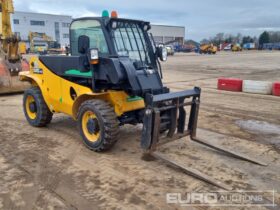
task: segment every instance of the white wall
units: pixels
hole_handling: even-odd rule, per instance
[[[53,38],[54,41],[59,41],[56,39],[55,32],[55,22],[59,22],[59,32],[60,30],[59,39],[60,37],[59,43],[63,46],[68,45],[69,43],[69,38],[63,38],[64,34],[68,34],[69,36],[69,27],[63,27],[63,23],[71,23],[72,21],[72,17],[70,16],[53,15],[47,14],[32,13],[26,12],[14,12],[16,13],[12,15],[11,21],[13,25],[13,31],[15,32],[19,32],[22,40],[28,40],[28,35],[30,31],[33,32],[45,33],[49,36]],[[45,22],[45,26],[35,26],[30,23],[31,20],[39,21],[43,21]],[[19,20],[19,24],[13,24],[13,19],[17,19]]]
[[[151,30],[148,32],[151,32],[156,39],[160,42],[161,39],[163,43],[164,42],[167,42],[173,40],[177,37],[181,37],[183,41],[185,38],[185,27],[181,26],[174,26],[156,25],[151,25]]]
[[[154,36],[158,36],[175,37],[185,37],[185,27],[179,26],[174,26],[156,25],[151,25],[151,29],[150,31],[153,35]]]

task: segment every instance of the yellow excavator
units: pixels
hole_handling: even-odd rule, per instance
[[[35,45],[35,38],[39,38],[40,39],[48,44],[53,41],[52,38],[44,33],[33,32],[29,32],[29,36],[30,48],[30,52],[32,53],[36,53],[43,54],[47,53],[48,47],[48,45]]]
[[[24,59],[23,61],[19,51],[19,44],[20,38],[13,33],[11,26],[10,14],[14,12],[13,1],[11,0],[0,0],[0,59],[0,94],[7,93],[17,92],[22,91],[30,86],[26,83],[19,82],[18,77],[19,72],[30,69],[28,64]]]
[[[28,37],[30,44],[30,53],[48,54],[62,54],[63,52],[61,48],[56,48],[50,46],[56,45],[57,47],[57,42],[52,39],[53,38],[49,36],[45,33],[31,32],[30,31]],[[35,44],[35,38],[39,38],[42,41],[47,43],[45,44],[40,44],[42,45]]]
[[[200,46],[200,48],[199,53],[202,54],[216,54],[218,50],[218,49],[215,45],[211,44],[204,44]]]
[[[236,44],[232,44],[231,47],[232,52],[237,52],[242,51],[242,47],[240,45]]]

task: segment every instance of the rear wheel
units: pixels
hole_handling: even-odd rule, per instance
[[[83,103],[80,107],[78,115],[78,120],[80,133],[86,146],[90,149],[99,152],[104,151],[110,149],[116,142],[118,138],[119,130],[119,125],[116,114],[115,114],[114,110],[108,103],[101,100],[90,100]]]
[[[30,125],[37,127],[41,127],[45,126],[51,122],[53,114],[52,113],[49,109],[46,104],[39,88],[37,87],[32,87],[24,92],[23,104],[23,108],[25,116]]]

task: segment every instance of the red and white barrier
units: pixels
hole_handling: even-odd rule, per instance
[[[229,78],[221,78],[219,79],[218,80],[218,89],[221,90],[231,91],[240,92],[242,91],[242,85],[243,81],[241,79]]]
[[[280,96],[280,82],[275,82],[274,84],[273,82],[272,93],[272,94],[276,96]]]
[[[270,95],[272,94],[272,82],[260,81],[247,80],[243,80],[243,87],[242,92],[249,93],[257,94]]]
[[[280,82],[276,82],[274,83],[266,81],[265,81],[243,80],[235,78],[219,78],[218,81],[218,85],[217,83],[218,90],[224,90],[229,91],[240,92],[256,94],[271,95],[280,96]]]

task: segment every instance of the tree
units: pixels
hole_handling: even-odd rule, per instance
[[[242,43],[242,39],[243,37],[241,33],[238,33],[236,37],[236,38],[235,42],[241,44]]]
[[[269,32],[269,42],[272,43],[276,43],[280,42],[280,32],[279,31],[277,32],[271,31],[273,32]]]
[[[224,33],[220,33],[216,34],[216,35],[214,39],[215,44],[218,45],[219,45],[224,42]]]
[[[217,46],[221,45],[219,44],[230,43],[237,44],[241,44],[242,40],[243,37],[241,33],[239,33],[236,35],[222,33],[218,33],[213,37],[208,38],[210,39],[204,39],[200,42],[203,43],[212,43]]]
[[[218,46],[223,43],[224,43],[224,33],[220,33],[216,34],[214,37],[210,37],[208,40],[209,43],[213,43],[214,45]],[[206,41],[205,39],[204,41]]]
[[[269,33],[266,31],[265,31],[260,35],[259,40],[259,44],[262,48],[263,44],[268,43],[269,43],[270,39]]]
[[[232,43],[234,38],[233,35],[229,34],[227,34],[225,39],[225,43]]]
[[[206,39],[202,39],[204,40],[201,40],[200,44],[209,44],[210,42],[210,40]]]

